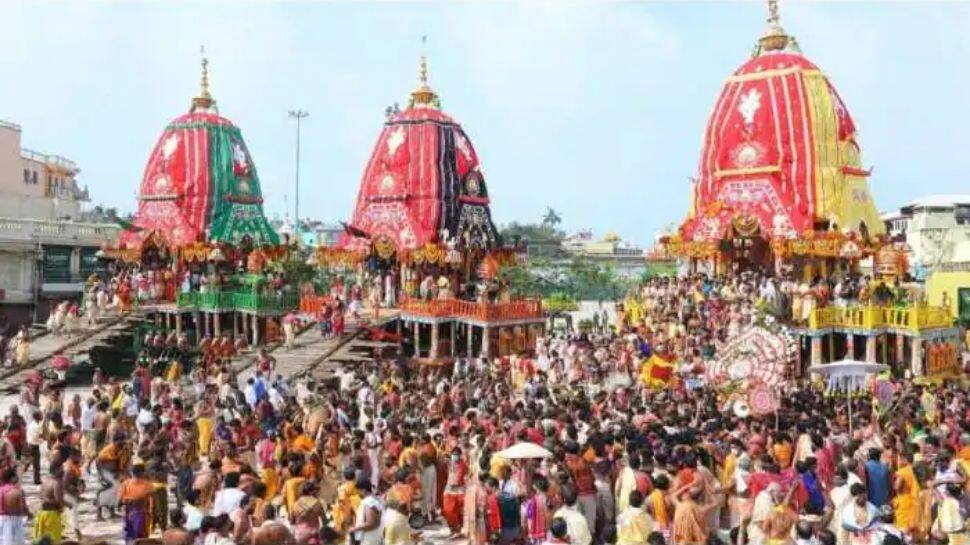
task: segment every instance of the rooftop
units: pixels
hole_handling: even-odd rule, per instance
[[[54,154],[47,154],[24,148],[21,151],[21,156],[26,159],[42,163],[52,167],[56,167],[75,175],[80,171],[75,162],[61,156]]]
[[[970,194],[935,194],[921,197],[906,204],[901,208],[943,207],[950,207],[958,205],[970,205]]]
[[[15,123],[0,119],[0,127],[9,129],[17,131],[22,131],[21,126]]]

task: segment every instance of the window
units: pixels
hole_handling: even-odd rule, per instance
[[[970,205],[960,205],[955,208],[954,212],[955,220],[958,225],[970,225]]]
[[[26,184],[30,184],[30,170],[28,169],[24,169],[23,172],[24,183]]]
[[[965,325],[970,325],[970,288],[962,287],[957,290],[957,300],[958,315],[961,322]]]
[[[39,174],[35,171],[32,171],[32,182],[30,182],[34,185],[38,184],[38,178],[37,174]]]

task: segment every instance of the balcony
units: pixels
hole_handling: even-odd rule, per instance
[[[947,309],[923,304],[908,307],[855,306],[849,307],[837,307],[833,306],[815,309],[809,319],[808,327],[813,330],[833,328],[838,329],[842,328],[860,330],[887,329],[917,333],[927,330],[953,327],[953,319]]]
[[[26,242],[48,244],[86,245],[96,247],[106,242],[115,242],[121,230],[119,226],[112,224],[90,223],[76,223],[68,221],[56,221],[0,217],[0,240],[15,242]]]
[[[481,303],[456,299],[432,300],[406,299],[401,302],[400,307],[402,313],[432,318],[468,319],[483,322],[505,322],[510,321],[544,319],[544,313],[541,300],[527,299],[512,301],[508,303]]]
[[[246,311],[261,314],[281,314],[297,308],[299,302],[298,295],[294,293],[272,294],[262,294],[246,292],[211,291],[209,292],[182,292],[177,295],[176,306],[181,309],[196,309],[211,311]]]

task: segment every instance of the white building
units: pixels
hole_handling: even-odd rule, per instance
[[[637,277],[646,270],[646,262],[644,250],[629,242],[623,240],[614,232],[607,233],[601,240],[596,240],[590,230],[584,230],[566,237],[562,243],[562,248],[570,255],[588,259],[599,264],[613,267],[620,276],[629,277]]]
[[[303,219],[300,226],[299,239],[301,245],[306,247],[329,246],[335,246],[344,228],[339,224],[327,223],[316,220]],[[292,240],[294,236],[295,227],[293,222],[288,216],[283,219],[275,218],[269,222],[282,239],[287,236]]]
[[[8,323],[20,323],[29,317],[34,306],[52,298],[75,297],[80,294],[84,279],[100,265],[95,254],[102,244],[116,240],[120,229],[116,224],[92,223],[81,221],[83,204],[89,200],[87,189],[80,188],[76,180],[80,170],[74,162],[61,156],[46,154],[26,149],[21,146],[21,126],[0,120],[0,307]]]
[[[904,238],[910,249],[910,262],[915,272],[924,275],[939,267],[951,269],[956,266],[970,265],[970,194],[964,195],[932,195],[917,199],[901,207],[898,213],[884,214],[883,218],[889,235]]]

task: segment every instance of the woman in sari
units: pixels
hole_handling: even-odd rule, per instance
[[[135,464],[132,469],[132,477],[122,483],[119,493],[119,503],[125,507],[125,512],[123,526],[123,534],[127,545],[137,540],[148,537],[151,527],[150,521],[152,498],[155,487],[153,482],[145,477],[146,472],[144,464]]]
[[[919,525],[919,517],[918,502],[921,488],[912,465],[912,454],[904,451],[899,453],[900,467],[896,470],[893,486],[895,495],[892,501],[893,510],[895,515],[895,525],[908,536],[916,535]]]

